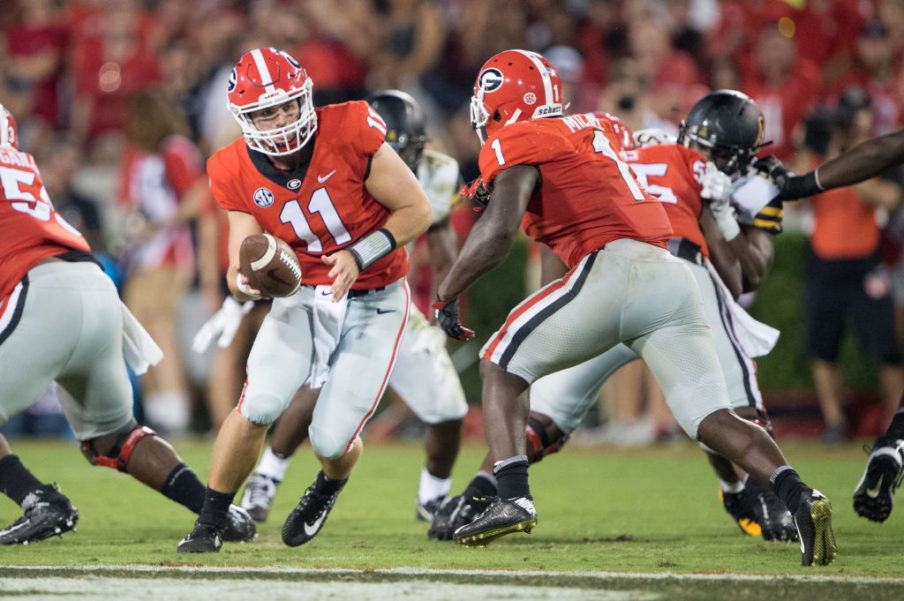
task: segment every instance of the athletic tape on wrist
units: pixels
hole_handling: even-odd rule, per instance
[[[348,249],[353,255],[360,271],[364,271],[369,266],[378,260],[392,252],[396,247],[396,242],[392,234],[387,229],[381,229],[374,232],[352,245]]]

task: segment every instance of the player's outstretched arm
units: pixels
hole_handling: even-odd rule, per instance
[[[855,184],[879,175],[890,168],[904,163],[904,129],[896,132],[864,141],[850,150],[828,161],[814,170],[801,176],[792,176],[777,179],[781,197],[784,201],[811,196],[826,190]]]
[[[228,211],[229,234],[228,243],[229,267],[227,271],[227,284],[231,293],[240,301],[254,300],[261,297],[260,291],[248,288],[245,280],[246,286],[244,290],[239,288],[239,264],[240,248],[245,238],[249,236],[263,233],[263,229],[257,221],[255,217],[250,214],[238,211]]]
[[[455,261],[458,253],[458,242],[457,235],[451,224],[451,219],[448,217],[431,227],[427,234],[427,242],[430,264],[433,272],[431,298],[435,298],[440,283],[444,280]]]
[[[539,172],[535,166],[519,165],[502,171],[496,178],[490,200],[485,211],[472,229],[447,277],[441,283],[437,293],[437,301],[452,301],[483,274],[501,264],[507,257],[519,228],[522,217],[539,178]]]

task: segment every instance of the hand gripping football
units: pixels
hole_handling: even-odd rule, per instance
[[[250,287],[261,291],[264,296],[273,297],[290,296],[298,290],[301,282],[301,269],[295,253],[285,241],[266,233],[248,236],[244,239],[240,248],[240,273],[248,278]]]

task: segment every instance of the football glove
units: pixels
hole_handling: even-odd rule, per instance
[[[432,308],[434,309],[437,322],[446,335],[454,339],[465,341],[471,340],[475,335],[474,331],[464,327],[461,323],[459,302],[457,298],[447,301],[437,301],[432,304]]]
[[[731,178],[719,170],[714,163],[708,161],[701,181],[702,189],[700,194],[702,198],[708,200],[710,209],[720,230],[727,241],[734,239],[740,232],[735,211],[729,202],[731,191]]]
[[[202,326],[193,339],[192,350],[198,353],[204,353],[215,336],[219,336],[216,344],[221,348],[227,348],[232,341],[244,315],[248,313],[254,305],[254,301],[248,301],[241,303],[229,295],[224,301],[222,307]]]
[[[481,178],[478,177],[469,184],[466,184],[459,192],[460,196],[476,204],[481,210],[487,206],[490,199],[490,192],[484,184]]]
[[[797,176],[789,170],[773,154],[759,159],[752,165],[760,174],[769,179],[779,190],[778,199],[783,200],[795,200],[815,195],[823,191],[817,179],[815,170],[801,176]]]

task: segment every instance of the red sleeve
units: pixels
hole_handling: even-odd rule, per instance
[[[209,180],[210,193],[213,200],[217,205],[227,210],[234,210],[248,213],[249,209],[241,203],[241,196],[230,181],[229,175],[238,169],[230,169],[224,154],[217,153],[208,160],[207,169]]]
[[[194,145],[187,139],[175,136],[163,141],[163,158],[168,179],[179,200],[189,188],[193,186],[201,175],[200,156]]]
[[[538,128],[526,127],[531,123],[528,121],[507,126],[503,128],[496,134],[490,137],[482,147],[479,156],[479,164],[482,181],[489,186],[497,176],[504,170],[515,165],[528,164],[536,164],[549,160],[552,152],[561,147],[561,139]],[[543,149],[543,157],[540,156],[539,149]]]
[[[385,139],[387,128],[379,114],[363,101],[354,101],[336,106],[344,108],[344,112],[336,116],[341,118],[340,135],[345,144],[349,157],[358,157],[363,160],[350,160],[349,164],[360,165],[362,180],[369,165],[369,161],[381,146]]]

